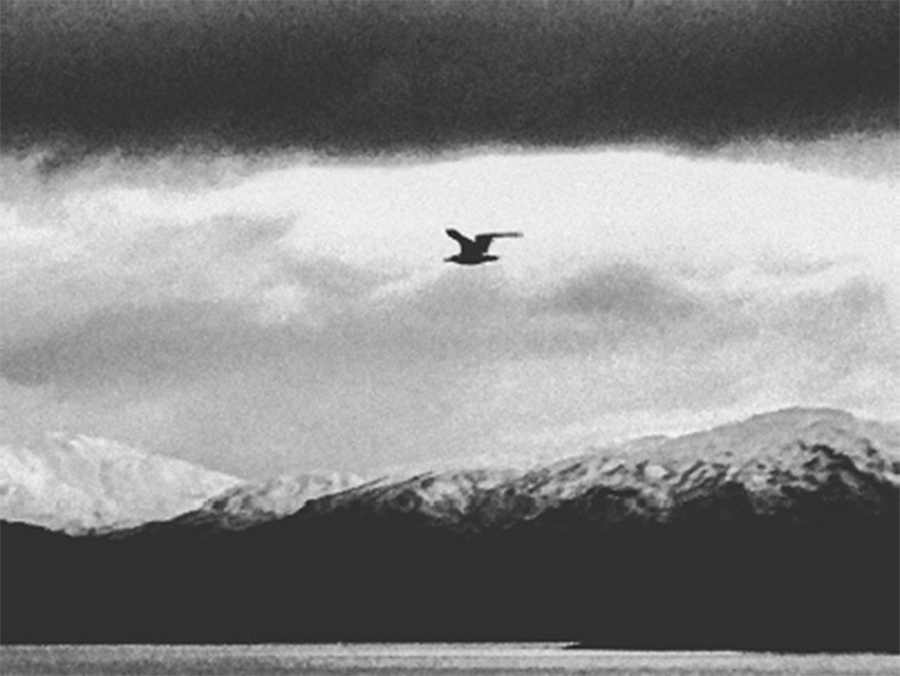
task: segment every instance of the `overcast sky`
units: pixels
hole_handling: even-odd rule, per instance
[[[0,397],[3,440],[24,445],[55,429],[106,437],[248,478],[321,468],[370,473],[397,466],[482,455],[525,458],[647,433],[685,431],[788,405],[827,405],[878,418],[900,417],[900,241],[898,237],[898,2],[394,3],[2,3],[2,202],[0,214]],[[496,241],[497,263],[468,269],[442,262],[457,246],[442,231],[449,226],[465,231],[522,230],[525,238]]]

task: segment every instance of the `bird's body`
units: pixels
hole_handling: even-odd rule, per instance
[[[454,229],[447,229],[446,234],[459,243],[461,249],[460,253],[443,259],[447,262],[451,262],[462,265],[474,265],[499,260],[498,256],[487,254],[488,249],[494,238],[503,237],[523,237],[521,232],[504,232],[479,234],[473,240],[463,235]]]

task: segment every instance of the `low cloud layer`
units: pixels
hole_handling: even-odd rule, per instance
[[[589,144],[656,141],[697,148],[758,139],[811,140],[847,133],[898,130],[898,3],[887,0],[688,2],[376,2],[35,2],[3,0],[0,88],[5,106],[0,128],[6,149],[50,151],[43,168],[52,169],[87,154],[115,150],[144,155],[201,149],[222,152],[312,151],[342,155],[368,155],[399,151],[434,153],[473,145],[578,146]]]

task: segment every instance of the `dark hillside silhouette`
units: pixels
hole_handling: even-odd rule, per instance
[[[900,466],[890,445],[847,414],[787,411],[675,440],[660,439],[629,455],[614,458],[592,454],[522,472],[480,470],[433,473],[366,484],[308,502],[298,513],[236,530],[186,518],[103,535],[75,537],[24,524],[1,523],[2,637],[4,643],[218,643],[373,641],[569,641],[605,648],[855,652],[900,653]]]

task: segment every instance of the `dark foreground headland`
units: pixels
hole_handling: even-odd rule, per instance
[[[75,536],[23,524],[3,522],[0,549],[3,643],[221,643],[346,641],[576,641],[583,646],[637,649],[732,649],[795,652],[900,652],[900,468],[890,436],[870,435],[852,419],[827,416],[789,424],[753,420],[688,440],[663,440],[608,455],[601,451],[526,472],[481,470],[434,473],[371,483],[313,501],[289,517],[234,522],[205,512],[121,532]]]

